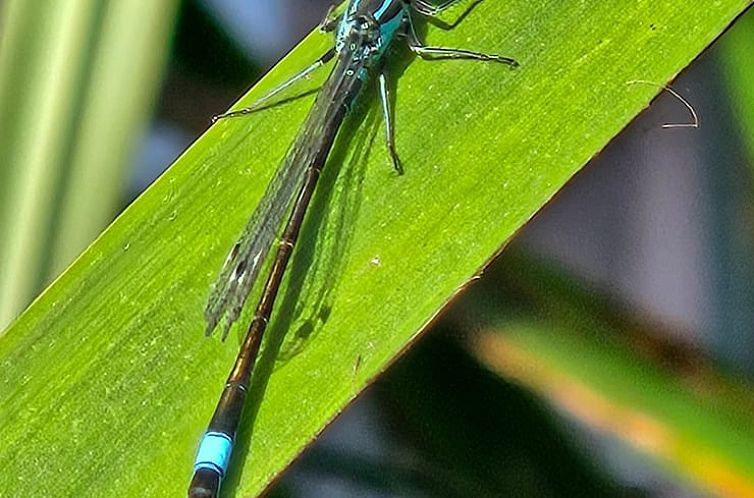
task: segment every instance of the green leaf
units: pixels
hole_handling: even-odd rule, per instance
[[[347,123],[326,168],[285,282],[260,361],[225,489],[227,495],[256,496],[327,423],[401,352],[501,247],[578,170],[648,104],[658,88],[630,84],[634,79],[663,83],[673,78],[742,11],[749,1],[636,2],[618,7],[608,2],[534,1],[482,2],[451,32],[429,27],[428,43],[497,52],[517,58],[520,68],[455,61],[411,61],[397,69],[397,143],[407,174],[397,178],[385,153],[378,107],[366,100]],[[0,460],[8,471],[0,474],[3,496],[179,496],[188,484],[193,456],[237,350],[235,343],[202,338],[202,311],[210,284],[311,104],[310,95],[245,118],[222,121],[205,134],[52,285],[1,338],[0,348],[3,376],[0,385]],[[249,103],[321,54],[332,40],[314,33],[242,100]]]

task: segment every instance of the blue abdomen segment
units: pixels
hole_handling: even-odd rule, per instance
[[[198,450],[194,466],[194,471],[205,469],[213,470],[223,477],[227,470],[232,450],[233,442],[231,437],[221,432],[207,432],[203,437]]]

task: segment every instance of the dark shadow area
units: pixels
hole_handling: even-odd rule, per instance
[[[309,448],[267,495],[272,498],[306,496],[305,485],[319,489],[327,483],[338,483],[336,488],[350,491],[350,496],[429,496],[443,498],[495,498],[499,497],[578,498],[587,496],[638,498],[645,494],[617,484],[603,473],[571,440],[549,408],[525,389],[505,382],[483,368],[459,347],[455,330],[437,328],[411,350],[384,376],[365,392],[349,411],[371,412],[370,404],[379,406],[383,417],[371,419],[363,429],[380,432],[384,441],[378,448],[370,447],[368,442],[353,441],[356,434],[342,434],[343,430],[360,431],[353,420],[335,424],[326,430],[315,445]]]

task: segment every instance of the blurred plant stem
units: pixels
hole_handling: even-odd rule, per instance
[[[149,119],[159,87],[179,2],[175,0],[136,2],[126,0],[9,0],[2,10],[0,49],[0,120],[3,131],[0,135],[0,238],[0,330],[24,308],[43,285],[52,279],[88,245],[117,212],[122,200],[122,181],[136,144]]]
[[[489,278],[463,298],[468,307],[456,316],[466,329],[482,327],[482,331],[469,339],[469,350],[489,369],[538,393],[551,403],[592,429],[618,439],[654,460],[662,468],[714,496],[727,497],[754,497],[754,427],[749,416],[754,408],[754,392],[747,383],[725,373],[723,369],[690,345],[671,341],[661,329],[621,310],[614,304],[554,271],[509,251]]]

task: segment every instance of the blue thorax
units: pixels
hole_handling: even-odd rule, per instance
[[[378,61],[390,45],[396,34],[406,21],[408,15],[407,4],[400,0],[350,0],[337,29],[335,49],[339,54],[348,49],[354,58],[367,59],[369,64]]]

